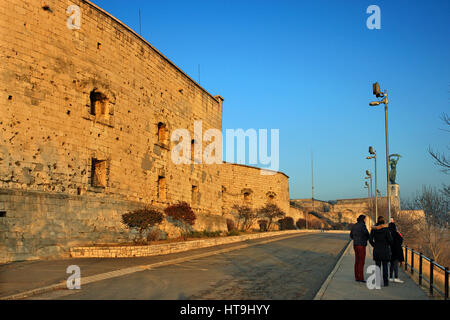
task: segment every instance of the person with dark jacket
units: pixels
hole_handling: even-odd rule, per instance
[[[373,248],[373,258],[377,266],[381,268],[382,267],[383,280],[384,286],[389,286],[388,273],[388,262],[390,262],[392,256],[391,251],[391,245],[393,242],[392,236],[388,228],[383,226],[384,227],[372,228],[370,235],[369,241]],[[380,226],[385,224],[385,219],[379,215],[376,226]]]
[[[403,248],[402,250],[403,237],[398,231],[395,223],[391,222],[388,227],[393,239],[393,243],[391,245],[391,250],[392,254],[390,264],[390,275],[389,280],[398,283],[403,283],[403,281],[399,279],[398,274],[398,264],[404,261]],[[395,274],[395,279],[393,278]]]
[[[350,234],[350,238],[353,239],[353,244],[355,255],[355,261],[354,268],[355,280],[359,282],[365,282],[364,277],[364,265],[365,261],[366,251],[367,242],[369,238],[369,233],[366,227],[365,222],[365,215],[360,215],[357,219],[357,223],[353,225]]]

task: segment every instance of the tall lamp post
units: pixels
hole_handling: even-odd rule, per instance
[[[367,181],[365,181],[365,186],[363,187],[368,189],[368,199],[370,196],[370,189],[369,185]]]
[[[366,157],[366,159],[374,159],[375,165],[375,221],[377,221],[378,217],[377,201],[379,190],[378,192],[377,185],[377,162],[376,151],[373,150],[372,146],[369,146],[369,154],[373,155],[371,156]]]
[[[373,200],[373,194],[372,190],[373,190],[372,178],[372,174],[367,170],[366,171],[366,175],[365,179],[369,179],[370,181],[370,185],[369,190],[370,190],[369,194],[370,198],[369,206],[370,214],[373,221],[373,206],[372,208]]]
[[[384,98],[379,101],[374,101],[369,103],[370,106],[377,106],[384,103],[385,109],[385,129],[386,151],[386,174],[387,184],[386,186],[387,190],[386,194],[387,198],[388,210],[388,221],[392,220],[391,219],[391,201],[390,192],[389,169],[389,154],[388,131],[388,103],[387,92],[385,89],[383,94],[381,91],[378,82],[373,84],[373,94],[378,98]]]
[[[367,181],[365,181],[365,183],[364,188],[368,189],[368,200],[370,197],[370,187]],[[372,218],[371,218],[371,220],[374,220]],[[373,225],[373,221],[372,221],[372,225]]]

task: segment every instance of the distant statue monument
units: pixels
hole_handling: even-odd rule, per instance
[[[398,154],[391,154],[389,157],[390,166],[390,170],[389,175],[390,184],[396,184],[395,180],[396,178],[396,171],[397,163],[399,159],[401,156]]]

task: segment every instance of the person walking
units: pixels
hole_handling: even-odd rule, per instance
[[[389,281],[388,279],[389,275],[388,264],[390,262],[392,254],[391,253],[391,245],[393,242],[392,236],[389,230],[386,226],[383,226],[385,223],[384,217],[379,216],[377,222],[376,227],[372,228],[369,239],[370,244],[373,246],[373,258],[375,262],[378,267],[382,268],[383,280],[384,286],[389,286]]]
[[[404,261],[403,248],[402,250],[403,237],[398,231],[395,223],[391,222],[388,227],[393,239],[393,242],[391,246],[391,250],[392,254],[390,264],[390,275],[389,280],[398,283],[402,283],[405,281],[400,280],[398,276],[399,264]]]
[[[352,226],[350,234],[350,238],[353,239],[353,244],[355,255],[354,273],[355,277],[355,281],[361,282],[365,282],[364,277],[364,265],[365,261],[366,253],[367,242],[369,238],[369,233],[366,227],[365,222],[365,215],[360,215],[357,219],[357,223]]]

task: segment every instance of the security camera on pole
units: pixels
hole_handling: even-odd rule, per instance
[[[385,109],[385,129],[386,151],[386,169],[387,191],[386,196],[387,194],[388,214],[388,221],[391,221],[391,201],[390,192],[389,169],[389,154],[388,131],[388,103],[387,92],[385,89],[383,94],[381,91],[378,82],[373,84],[373,94],[378,98],[384,98],[379,101],[374,101],[369,103],[370,106],[377,106],[384,103]]]

